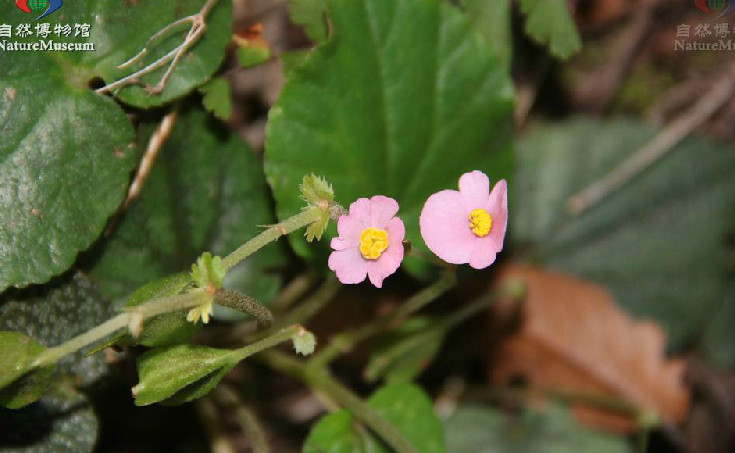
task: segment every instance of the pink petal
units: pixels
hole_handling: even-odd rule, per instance
[[[330,255],[328,261],[329,268],[335,272],[340,282],[344,284],[356,284],[362,282],[366,276],[368,268],[368,263],[362,256],[357,247],[354,247],[339,251],[333,251]]]
[[[502,251],[504,239],[507,228],[508,212],[507,189],[507,182],[503,179],[496,183],[490,195],[488,205],[486,209],[493,219],[493,224],[489,236],[490,240],[493,242],[495,251],[498,252]]]
[[[471,253],[469,261],[470,266],[476,269],[482,269],[488,267],[495,261],[497,253],[494,248],[494,244],[487,238],[479,238],[476,242],[475,247]]]
[[[371,207],[370,226],[383,229],[388,221],[392,219],[395,216],[399,209],[398,203],[394,199],[384,196],[378,195],[371,198]]]
[[[368,263],[368,276],[372,284],[381,289],[383,280],[388,276],[396,272],[400,265],[404,257],[404,247],[402,242],[405,236],[405,226],[400,218],[394,217],[389,221],[385,227],[388,234],[389,245],[385,252],[375,261]]]
[[[470,257],[476,237],[471,231],[469,227],[468,211],[465,205],[463,197],[458,191],[444,190],[429,197],[422,210],[420,218],[420,226],[421,234],[428,248],[439,257],[448,263],[461,264],[469,262]]]
[[[470,210],[484,207],[487,202],[489,191],[489,179],[483,172],[476,170],[471,172],[463,174],[460,178],[459,183],[459,190],[465,203],[467,208]]]

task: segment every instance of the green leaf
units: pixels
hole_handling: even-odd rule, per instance
[[[551,405],[541,412],[525,408],[520,414],[507,413],[488,407],[476,405],[463,405],[456,409],[444,423],[448,451],[455,453],[508,453],[519,452],[562,453],[566,452],[625,453],[634,451],[623,437],[596,431],[580,426],[563,406]]]
[[[579,119],[565,123],[539,128],[520,143],[518,150],[519,168],[514,187],[515,207],[510,217],[514,240],[521,243],[534,244],[538,259],[553,268],[579,275],[607,287],[620,305],[637,317],[657,320],[668,333],[670,348],[680,351],[697,339],[725,303],[731,303],[732,273],[728,263],[728,241],[735,229],[735,195],[732,189],[735,178],[735,163],[731,147],[694,137],[685,140],[624,186],[580,215],[572,218],[566,214],[565,206],[571,196],[607,174],[638,150],[654,136],[655,130],[636,122],[623,120],[604,123],[594,120]],[[725,321],[732,333],[735,319]]]
[[[546,45],[554,56],[563,59],[567,59],[579,51],[582,45],[580,37],[570,11],[567,0],[520,0],[521,8],[526,17],[525,29],[527,34],[537,42]]]
[[[0,330],[19,332],[48,347],[56,346],[102,323],[114,315],[112,304],[109,300],[103,297],[98,289],[87,277],[80,273],[66,275],[44,286],[36,286],[22,290],[7,290],[0,298]],[[64,358],[57,365],[62,374],[71,374],[79,385],[90,385],[107,372],[107,366],[101,357],[86,357],[83,351],[79,351]]]
[[[111,100],[92,93],[77,83],[75,70],[66,67],[62,59],[57,60],[43,53],[14,56],[20,53],[2,52],[0,56],[0,197],[0,208],[5,220],[0,225],[0,291],[10,286],[22,287],[32,283],[43,283],[71,266],[79,252],[87,248],[101,233],[109,216],[115,211],[125,195],[130,173],[135,164],[133,130],[123,111]]]
[[[245,143],[200,110],[189,110],[181,113],[169,139],[157,159],[138,199],[123,215],[112,237],[100,246],[100,253],[92,263],[91,275],[109,295],[119,298],[149,281],[189,268],[205,249],[222,257],[262,231],[261,226],[274,223],[268,192],[259,162]],[[272,273],[286,261],[280,244],[271,244],[231,270],[225,282],[226,286],[268,303],[280,286],[281,277]]]
[[[10,410],[0,409],[0,451],[10,453],[73,453],[93,451],[97,439],[98,425],[93,409],[85,397],[64,385],[60,385],[36,403],[21,410]]]
[[[146,46],[146,42],[156,33],[177,20],[198,12],[205,3],[201,0],[183,0],[175,2],[122,2],[115,0],[99,0],[65,7],[63,11],[63,23],[89,24],[91,36],[87,38],[81,36],[58,37],[51,35],[59,43],[82,43],[94,46],[94,51],[72,52],[4,52],[0,58],[1,74],[6,68],[19,74],[29,74],[28,68],[32,69],[33,77],[16,76],[15,81],[32,82],[37,101],[44,100],[44,109],[34,109],[39,115],[54,112],[68,112],[68,103],[54,107],[47,102],[55,97],[37,92],[39,85],[45,91],[52,92],[62,86],[54,78],[61,76],[80,94],[101,101],[109,101],[100,96],[95,96],[87,90],[91,81],[101,78],[109,84],[157,60],[183,42],[191,23],[181,24]],[[115,94],[124,102],[139,107],[159,106],[181,97],[208,81],[222,63],[232,35],[231,0],[218,1],[206,19],[207,27],[201,39],[188,50],[179,61],[161,94],[151,95],[141,84],[125,86]],[[164,65],[140,79],[143,84],[156,84],[169,66]],[[27,21],[29,17],[16,9],[4,20],[13,26]],[[145,47],[148,53],[136,64],[120,69],[119,67]],[[32,35],[18,41],[37,42],[38,38]],[[98,115],[92,115],[98,122],[104,119]],[[75,127],[69,127],[66,132],[71,135]],[[108,133],[117,129],[110,127]]]
[[[297,49],[295,50],[285,51],[280,54],[282,65],[282,71],[284,76],[288,77],[293,69],[301,65],[311,54],[312,49]]]
[[[411,318],[399,327],[379,339],[364,372],[366,379],[373,381],[384,378],[390,382],[403,381],[410,381],[417,377],[433,359],[444,341],[445,330],[437,327],[436,321],[423,317]]]
[[[700,352],[708,361],[723,369],[731,371],[735,369],[735,342],[732,341],[732,333],[735,327],[735,288],[731,287],[726,293],[725,299],[706,327],[701,337]]]
[[[367,403],[385,419],[396,427],[419,452],[442,453],[447,451],[444,442],[443,427],[434,413],[431,401],[420,388],[411,384],[404,383],[388,385],[375,392]],[[366,429],[358,424],[350,413],[343,409],[323,417],[312,429],[304,445],[303,452],[308,453],[388,453],[392,451]]]
[[[382,194],[395,198],[399,202],[408,237],[416,247],[425,250],[418,228],[418,217],[426,199],[436,191],[455,187],[462,173],[475,169],[485,170],[495,180],[509,175],[512,160],[511,145],[513,90],[506,71],[496,62],[485,42],[455,7],[436,0],[400,0],[385,2],[362,0],[339,0],[329,5],[333,34],[328,42],[316,48],[304,63],[293,70],[277,104],[270,110],[266,147],[266,174],[276,197],[278,217],[283,219],[298,212],[303,202],[294,196],[304,174],[313,173],[324,177],[333,185],[337,201],[346,206],[358,198]],[[329,240],[323,240],[321,248],[307,243],[298,234],[289,237],[298,255],[312,259],[319,252],[324,260]],[[326,231],[333,237],[333,226]]]
[[[462,0],[461,3],[470,22],[486,39],[491,50],[497,59],[503,66],[506,70],[510,70],[513,48],[512,35],[511,0]]]
[[[93,23],[94,30],[92,38],[96,45],[94,70],[109,84],[157,60],[181,44],[190,28],[188,23],[175,29],[147,47],[150,51],[139,63],[122,69],[117,68],[145,47],[149,38],[175,20],[197,13],[204,4],[204,0],[182,0],[174,2],[122,2],[115,0],[89,2],[94,6],[87,22]],[[132,85],[122,88],[115,96],[131,105],[144,108],[162,105],[187,94],[210,78],[223,62],[226,50],[232,36],[232,6],[230,1],[224,0],[216,4],[206,19],[207,27],[203,36],[179,61],[161,94],[150,95],[144,86]],[[160,80],[169,65],[163,67],[141,78],[142,83],[154,85]]]
[[[302,26],[308,37],[317,43],[323,42],[327,37],[327,0],[290,0],[289,9],[291,20],[295,23]]]
[[[198,89],[204,94],[203,101],[204,108],[219,118],[225,121],[230,120],[232,113],[232,98],[229,80],[223,77],[213,79]]]
[[[220,379],[237,363],[237,358],[233,359],[232,351],[212,348],[198,345],[180,345],[171,347],[155,348],[145,353],[137,361],[140,381],[133,389],[136,405],[143,406],[159,402],[166,401],[172,404],[180,404],[197,398],[207,393],[216,386]]]
[[[41,397],[50,384],[54,368],[50,366],[28,372],[28,367],[36,357],[47,349],[43,346],[24,335],[16,332],[0,332],[0,405],[12,409],[18,409],[35,401]]]

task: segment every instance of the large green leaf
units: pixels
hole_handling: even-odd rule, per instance
[[[93,409],[85,397],[64,385],[61,385],[34,404],[21,410],[9,410],[0,408],[0,451],[4,453],[69,453],[92,452],[97,438],[98,424]]]
[[[625,453],[633,451],[624,437],[598,432],[580,426],[566,409],[560,406],[552,405],[541,412],[525,409],[519,414],[507,414],[493,408],[474,405],[464,405],[456,409],[449,418],[444,421],[447,449],[453,453],[523,453],[527,452],[546,453],[588,452],[601,453]]]
[[[727,300],[733,281],[732,267],[726,264],[734,227],[735,195],[732,189],[735,181],[735,169],[732,148],[694,137],[685,140],[644,172],[579,216],[571,217],[565,214],[565,206],[570,196],[602,177],[639,149],[655,134],[653,129],[632,121],[599,122],[591,120],[578,119],[563,124],[541,127],[521,142],[518,148],[519,169],[515,183],[515,201],[511,220],[514,241],[534,243],[539,259],[552,267],[588,278],[607,287],[623,307],[638,317],[654,319],[664,326],[673,350],[678,350],[696,340]],[[725,321],[732,332],[735,319]]]
[[[520,4],[523,12],[526,16],[525,30],[534,40],[547,46],[553,55],[562,59],[567,59],[580,50],[582,45],[580,37],[573,19],[569,10],[568,0],[521,0]]]
[[[398,429],[417,450],[423,453],[441,453],[446,452],[443,429],[440,422],[434,413],[432,403],[420,388],[408,383],[386,385],[374,393],[368,401],[369,405],[380,415]],[[353,416],[348,411],[340,410],[323,417],[313,428],[304,445],[303,452],[308,453],[389,453],[391,450],[365,428],[357,424]]]
[[[75,71],[44,55],[14,57],[3,51],[0,55],[0,196],[0,263],[0,292],[9,286],[21,287],[33,283],[43,283],[71,266],[79,251],[86,249],[100,234],[107,220],[122,200],[135,162],[135,154],[132,148],[133,130],[123,111],[111,100],[92,93],[79,83]]]
[[[100,245],[101,254],[94,263],[91,274],[107,293],[117,298],[122,297],[149,281],[189,268],[204,250],[223,256],[262,231],[262,226],[273,223],[268,191],[260,163],[246,144],[200,110],[192,109],[181,114],[168,141],[161,151],[138,200],[124,213],[111,238]],[[280,285],[280,277],[272,272],[284,263],[283,248],[278,244],[272,244],[257,253],[231,271],[224,285],[268,303]]]
[[[327,36],[327,0],[290,0],[289,7],[290,18],[293,22],[302,26],[306,34],[314,41],[318,43],[323,42]]]
[[[494,179],[508,176],[511,160],[512,86],[504,68],[497,63],[482,37],[473,30],[461,12],[449,4],[435,0],[399,0],[393,1],[342,0],[332,2],[329,9],[333,32],[329,40],[314,51],[304,63],[293,70],[278,102],[270,111],[266,147],[266,174],[276,196],[278,217],[284,218],[298,212],[302,204],[296,195],[301,178],[307,173],[322,175],[333,184],[338,201],[346,205],[361,197],[383,194],[398,199],[409,239],[418,247],[425,248],[419,234],[418,217],[426,198],[435,191],[455,187],[460,174],[473,169],[485,170]],[[316,248],[312,243],[309,248],[299,235],[291,235],[292,245],[301,256],[311,257]]]
[[[86,276],[77,273],[72,275],[65,275],[44,286],[36,286],[22,290],[8,290],[0,298],[0,331],[12,331],[19,332],[48,347],[56,346],[90,329],[112,317],[114,313],[111,302],[102,296],[100,292]],[[101,356],[86,357],[83,351],[79,351],[59,361],[58,365],[62,373],[72,374],[80,385],[90,384],[106,373],[107,367]]]

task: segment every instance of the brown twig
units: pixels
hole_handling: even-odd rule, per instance
[[[579,215],[605,198],[616,191],[649,167],[663,156],[696,128],[702,124],[709,118],[721,107],[731,99],[735,90],[735,84],[732,80],[735,76],[735,65],[733,65],[717,83],[690,109],[675,120],[637,152],[601,179],[593,183],[568,199],[567,210],[571,215]]]

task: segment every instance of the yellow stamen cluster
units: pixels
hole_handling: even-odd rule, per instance
[[[386,231],[378,228],[371,227],[366,229],[361,233],[360,240],[360,246],[359,248],[362,255],[365,259],[374,260],[379,258],[388,247],[388,235]]]
[[[470,213],[469,218],[469,226],[473,233],[478,237],[484,237],[488,235],[491,229],[493,224],[493,220],[486,210],[482,209],[475,209]]]
[[[213,307],[212,298],[209,301],[201,305],[195,307],[190,310],[187,315],[187,321],[191,322],[195,324],[201,319],[204,324],[208,323],[213,312]]]

